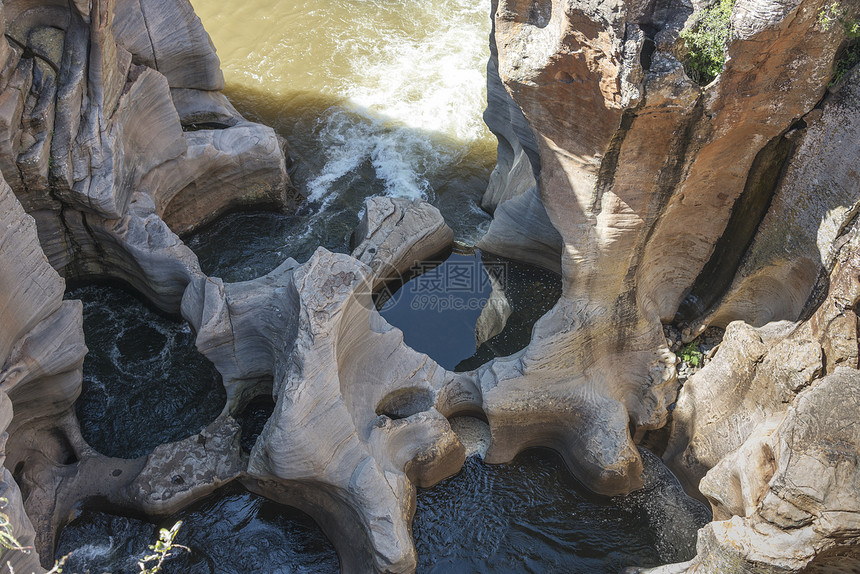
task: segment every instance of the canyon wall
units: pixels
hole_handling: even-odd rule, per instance
[[[852,430],[858,415],[849,408],[835,410],[835,401],[856,399],[857,350],[855,217],[860,193],[857,102],[860,73],[856,70],[828,91],[836,60],[848,42],[843,25],[819,17],[830,2],[736,0],[723,71],[705,87],[692,82],[685,71],[683,29],[690,29],[711,2],[527,2],[503,0],[495,4],[487,118],[500,140],[500,162],[485,198],[497,215],[483,243],[484,249],[520,258],[540,242],[544,211],[561,236],[562,301],[535,326],[531,346],[519,356],[497,360],[478,374],[493,438],[487,460],[505,462],[526,446],[545,445],[561,451],[574,473],[592,489],[610,493],[634,489],[640,470],[634,444],[667,421],[678,387],[660,324],[676,322],[687,342],[710,326],[727,327],[724,341],[710,363],[685,384],[672,413],[665,459],[692,494],[710,500],[716,521],[700,533],[699,556],[690,564],[667,566],[654,572],[790,572],[810,567],[853,566],[858,532],[849,501],[858,497],[854,475],[860,443]],[[843,19],[856,18],[857,6],[843,3]],[[810,422],[826,415],[831,425]],[[536,197],[525,210],[527,193]]]
[[[707,5],[677,1],[503,0],[494,2],[486,122],[499,138],[499,160],[483,202],[495,218],[480,247],[562,272],[564,290],[558,305],[536,324],[529,347],[467,373],[451,373],[404,344],[402,333],[379,317],[371,298],[390,278],[450,246],[453,236],[436,209],[424,202],[370,199],[355,235],[352,256],[320,250],[303,266],[289,258],[266,276],[234,285],[206,275],[179,236],[239,206],[288,208],[294,200],[281,144],[273,130],[247,121],[225,100],[217,56],[201,24],[185,0],[95,0],[91,3],[21,0],[4,2],[0,14],[0,166],[1,237],[0,421],[6,432],[3,484],[15,533],[50,565],[57,533],[79,505],[97,499],[132,512],[165,517],[230,481],[310,513],[336,545],[344,572],[413,572],[417,562],[410,532],[416,486],[430,486],[460,470],[466,452],[447,420],[464,413],[487,417],[493,438],[485,460],[502,464],[530,446],[551,446],[586,487],[603,494],[624,494],[642,485],[641,440],[669,424],[664,458],[692,493],[711,501],[716,521],[700,533],[698,557],[688,564],[665,566],[660,572],[781,572],[854,563],[856,479],[857,314],[858,97],[859,71],[828,93],[833,64],[846,40],[841,26],[824,27],[818,16],[825,0],[736,0],[725,68],[707,87],[692,82],[683,68],[681,33]],[[85,442],[74,414],[84,352],[80,302],[63,301],[64,280],[121,279],[164,312],[182,316],[195,331],[197,347],[219,370],[228,395],[224,412],[200,433],[131,460],[103,457]],[[661,324],[678,321],[688,341],[711,324],[728,328],[713,360],[681,389]],[[249,399],[270,393],[277,406],[250,454],[242,454],[235,415]],[[37,570],[37,555],[10,552],[3,556],[25,571]]]

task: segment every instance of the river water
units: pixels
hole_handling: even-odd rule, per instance
[[[415,290],[408,282],[380,312],[404,331],[407,342],[452,369],[469,370],[496,356],[511,354],[527,344],[533,323],[557,301],[561,283],[552,274],[470,250],[490,221],[478,206],[495,159],[495,142],[480,119],[485,103],[485,68],[488,55],[489,3],[466,0],[249,0],[227,4],[224,0],[192,0],[220,55],[232,103],[249,118],[273,126],[289,143],[294,184],[309,198],[294,214],[244,212],[228,215],[185,241],[197,253],[204,271],[232,282],[252,279],[270,271],[289,256],[304,262],[319,245],[346,253],[365,198],[377,194],[429,200],[441,210],[463,248],[441,264],[441,274],[451,277],[451,266],[468,264],[478,270],[504,265],[509,279],[504,292],[512,311],[504,329],[484,341],[474,338],[481,305],[451,316],[441,313],[441,305],[453,306],[450,291]],[[419,556],[419,572],[538,572],[611,573],[629,565],[653,565],[690,559],[694,553],[696,530],[709,520],[708,510],[688,497],[658,459],[644,452],[647,488],[623,499],[594,496],[577,483],[554,453],[538,450],[524,453],[510,465],[490,466],[473,455],[459,474],[430,489],[419,489],[413,533]],[[91,353],[85,365],[85,396],[77,406],[86,438],[103,453],[127,458],[147,452],[154,444],[194,434],[219,412],[224,402],[213,367],[193,351],[193,335],[187,326],[153,314],[127,294],[93,286],[69,295],[85,300],[86,337]],[[166,564],[165,573],[333,573],[339,569],[333,546],[309,517],[230,485],[160,524],[85,507],[61,534],[56,556],[77,548],[67,571],[137,572],[136,560],[156,537],[157,527],[185,521],[177,541],[192,548]],[[120,382],[142,381],[141,396],[151,395],[170,407],[175,400],[161,393],[173,380],[192,381],[194,408],[176,401],[177,425],[162,436],[134,441],[138,430],[160,426],[145,410],[116,408],[132,403]],[[243,448],[248,451],[274,404],[260,397],[239,415],[244,427]],[[493,287],[483,283],[468,299],[488,300]],[[135,349],[125,344],[125,339],[141,342]]]
[[[274,127],[287,140],[294,161],[293,181],[309,200],[296,214],[285,217],[239,215],[221,222],[220,226],[238,230],[259,225],[266,232],[251,240],[246,259],[233,266],[225,280],[248,279],[292,256],[302,263],[320,245],[344,253],[365,197],[381,194],[429,200],[441,210],[460,241],[473,245],[490,219],[478,206],[495,159],[495,141],[481,119],[486,102],[485,77],[490,26],[488,5],[470,0],[413,0],[407,3],[390,0],[250,0],[228,4],[221,0],[193,0],[193,5],[216,45],[227,83],[227,94],[238,110],[248,117]],[[201,256],[205,272],[209,261],[232,257],[211,253],[203,243],[191,244]]]

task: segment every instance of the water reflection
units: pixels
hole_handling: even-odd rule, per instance
[[[476,368],[495,357],[510,355],[526,347],[530,341],[532,328],[537,320],[553,307],[561,293],[561,281],[558,275],[537,267],[467,249],[461,249],[450,254],[444,261],[426,262],[415,268],[420,274],[403,284],[380,308],[380,314],[390,323],[403,331],[406,344],[420,352],[426,353],[444,368],[464,371]]]

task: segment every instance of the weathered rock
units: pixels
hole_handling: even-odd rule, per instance
[[[477,320],[475,330],[476,348],[481,346],[485,342],[502,332],[513,310],[505,292],[505,286],[498,278],[488,274],[492,290]]]
[[[186,132],[187,150],[183,155],[165,163],[149,174],[141,186],[155,199],[159,214],[175,233],[183,234],[212,221],[229,210],[250,206],[265,208],[283,209],[294,204],[296,195],[288,196],[290,185],[286,170],[284,155],[275,132],[270,128],[242,120],[231,128]]]
[[[257,481],[253,489],[312,514],[336,544],[344,571],[412,572],[416,561],[409,526],[415,506],[414,485],[429,486],[459,470],[464,460],[464,449],[436,405],[437,391],[457,377],[403,344],[402,333],[386,324],[371,305],[370,269],[348,256],[334,255],[320,248],[308,262],[296,270],[292,280],[300,302],[298,328],[295,346],[279,349],[274,358],[274,392],[278,405],[252,451],[248,474]],[[364,549],[348,542],[357,535],[369,541]]]
[[[211,41],[188,0],[118,0],[116,5],[117,37],[120,43],[135,56],[136,61],[157,70],[167,78],[171,88],[210,90],[222,90],[225,86],[219,60]]]
[[[553,271],[560,272],[562,242],[559,234],[550,222],[539,196],[537,178],[540,172],[540,160],[535,139],[521,109],[514,102],[506,91],[498,72],[498,52],[495,39],[495,27],[490,39],[491,54],[487,68],[487,91],[488,105],[483,119],[498,140],[497,161],[482,201],[482,208],[495,215],[490,227],[477,246],[486,252],[503,254],[510,258],[540,265]],[[497,3],[493,2],[493,13]]]
[[[819,342],[803,339],[780,339],[758,331],[745,323],[735,322],[728,326],[723,340],[713,360],[686,382],[680,394],[673,416],[673,433],[663,458],[681,479],[688,491],[695,494],[700,481],[707,471],[744,442],[753,429],[770,417],[785,410],[796,394],[823,373],[823,354]]]
[[[855,160],[860,154],[860,69],[855,69],[845,80],[838,91],[828,94],[821,108],[813,110],[801,122],[809,127],[798,129],[784,140],[801,138],[787,165],[786,172],[781,180],[773,179],[770,184],[779,183],[769,207],[728,291],[709,313],[697,321],[691,330],[694,334],[706,324],[722,326],[733,320],[741,319],[755,326],[761,326],[770,321],[798,320],[819,275],[832,268],[839,245],[837,240],[858,211],[858,173]]]
[[[709,472],[701,489],[713,502],[716,520],[699,532],[698,556],[689,563],[645,570],[652,574],[687,573],[727,573],[850,572],[860,567],[860,499],[856,490],[860,481],[860,428],[856,423],[860,393],[860,372],[854,369],[840,368],[799,395],[783,417],[763,424],[738,451],[725,458]]]
[[[853,310],[860,300],[860,238],[855,224],[849,232],[830,277],[827,295],[809,319],[802,323],[772,323],[757,329],[740,322],[730,324],[719,349],[711,362],[688,380],[681,392],[673,416],[671,437],[663,458],[680,478],[689,492],[694,493],[705,473],[745,442],[756,427],[785,410],[798,394],[824,374],[831,373],[838,367],[858,368],[857,313]]]
[[[401,281],[409,277],[414,267],[418,264],[451,249],[454,235],[437,208],[422,200],[412,201],[400,198],[374,197],[366,200],[364,214],[351,239],[353,257],[369,266],[373,274],[372,289],[377,292],[385,283]]]
[[[494,434],[487,461],[508,462],[520,449],[542,443],[559,450],[572,470],[589,487],[603,493],[623,493],[640,485],[641,462],[632,440],[645,431],[663,426],[676,390],[673,359],[666,346],[659,321],[671,319],[715,250],[714,246],[726,230],[733,207],[752,179],[761,177],[754,162],[765,147],[811,110],[824,93],[831,63],[843,38],[841,30],[823,31],[818,23],[819,0],[775,4],[757,0],[738,0],[731,19],[736,34],[728,46],[728,60],[719,78],[703,89],[690,81],[676,56],[679,33],[692,9],[680,3],[499,2],[494,15],[499,77],[531,128],[540,158],[538,182],[541,203],[562,239],[563,298],[535,327],[532,344],[520,355],[498,360],[479,371],[484,409]],[[524,193],[496,208],[497,217],[504,206],[528,196]]]
[[[33,219],[25,213],[6,182],[0,179],[0,267],[0,354],[0,425],[2,433],[2,461],[13,468],[17,462],[14,453],[11,461],[7,461],[6,452],[16,450],[15,444],[7,445],[7,431],[14,436],[17,429],[37,419],[51,419],[70,410],[80,391],[82,361],[86,351],[81,324],[81,305],[77,302],[62,302],[64,282],[49,264],[40,248]],[[2,510],[8,517],[14,534],[22,545],[33,546],[36,534],[23,509],[21,492],[8,470],[4,469],[0,485],[8,502]],[[3,556],[15,567],[38,571],[38,553],[26,554],[16,551],[6,551]]]

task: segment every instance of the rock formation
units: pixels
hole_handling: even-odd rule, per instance
[[[0,11],[0,173],[0,230],[0,424],[5,430],[4,508],[21,543],[35,545],[48,566],[57,533],[80,503],[95,499],[154,516],[170,514],[231,481],[312,514],[336,545],[344,572],[412,572],[417,562],[410,534],[416,486],[429,486],[458,471],[466,453],[447,419],[462,415],[485,416],[492,430],[487,462],[507,462],[526,447],[555,448],[582,483],[603,494],[624,494],[642,485],[639,439],[666,424],[676,401],[665,458],[690,490],[711,500],[716,521],[701,532],[697,559],[658,572],[780,572],[857,563],[856,489],[858,364],[857,317],[860,240],[856,230],[858,132],[859,71],[826,96],[833,61],[845,40],[841,27],[823,28],[818,15],[826,0],[736,0],[725,70],[708,86],[697,86],[684,71],[680,33],[706,5],[700,2],[495,1],[486,121],[499,138],[499,160],[483,202],[495,218],[480,247],[562,271],[565,291],[557,306],[536,325],[528,348],[467,373],[454,374],[404,345],[402,334],[378,316],[371,296],[419,261],[450,248],[453,235],[435,208],[423,202],[372,198],[354,235],[352,256],[318,250],[304,266],[289,258],[268,275],[234,285],[206,275],[179,236],[231,209],[252,205],[286,209],[293,200],[281,143],[273,130],[244,120],[219,91],[225,86],[213,48],[187,0],[99,0],[67,3],[9,0]],[[80,303],[62,300],[65,279],[105,278],[122,279],[164,312],[179,314],[195,329],[197,347],[220,370],[227,393],[225,411],[202,432],[133,460],[107,458],[86,445],[71,407],[81,390],[83,344]],[[709,325],[727,326],[727,336],[712,362],[678,391],[674,355],[667,347],[661,323],[682,320],[688,340]],[[271,392],[277,407],[249,456],[242,455],[234,414],[252,398]],[[506,314],[501,294],[476,335],[485,339]],[[37,570],[35,553],[6,555],[20,571]]]
[[[687,563],[643,570],[652,574],[732,572],[776,573],[795,572],[854,572],[860,565],[860,529],[856,491],[858,467],[857,455],[860,436],[856,422],[860,382],[860,370],[840,367],[798,395],[786,412],[759,425],[742,446],[721,460],[708,474],[699,487],[713,504],[715,520],[699,532],[696,558]]]
[[[834,61],[845,41],[841,26],[823,26],[818,14],[827,2],[737,0],[725,67],[715,80],[703,88],[689,80],[679,59],[684,47],[678,32],[693,25],[707,3],[654,2],[594,3],[500,1],[494,4],[494,61],[490,64],[488,122],[500,139],[500,162],[484,200],[496,209],[496,218],[482,244],[488,250],[518,258],[538,244],[535,230],[542,230],[540,211],[515,202],[533,184],[522,164],[528,160],[537,184],[538,198],[562,239],[563,299],[535,328],[531,345],[518,356],[498,360],[478,370],[483,403],[493,434],[488,461],[509,461],[521,448],[542,444],[558,449],[579,479],[598,491],[617,492],[636,488],[639,466],[632,445],[647,429],[662,426],[676,390],[659,323],[681,320],[687,341],[710,325],[728,326],[726,338],[712,362],[687,383],[678,401],[666,457],[691,492],[698,494],[699,482],[714,465],[731,466],[740,485],[726,491],[726,469],[706,476],[701,492],[713,501],[716,519],[788,510],[755,506],[746,492],[771,479],[744,475],[741,466],[755,448],[746,442],[772,428],[804,389],[816,390],[819,378],[840,366],[857,367],[853,223],[858,199],[857,151],[857,70],[830,95],[826,89]],[[769,564],[762,571],[798,571],[806,562],[781,562],[777,539],[795,526],[774,520],[771,539],[744,534],[742,558],[711,562],[712,548],[742,544],[720,521],[711,526],[694,565],[675,565],[659,572],[748,572],[760,557]],[[851,543],[850,514],[843,523],[812,526],[820,540],[797,538],[797,556],[810,557],[818,550],[844,555],[841,545]],[[847,480],[815,500],[835,511],[842,496],[856,496],[855,486]],[[846,434],[837,453],[823,436],[818,447],[834,457],[860,450],[855,436]],[[796,467],[786,453],[783,476],[800,476],[811,469]],[[492,74],[497,59],[498,78],[510,97],[504,99]],[[824,512],[824,506],[803,506],[809,514]],[[519,109],[532,132],[523,129]],[[856,17],[853,4],[843,16]]]

